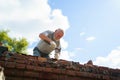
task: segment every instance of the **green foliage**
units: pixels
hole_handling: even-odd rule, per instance
[[[28,43],[26,39],[24,38],[18,39],[9,37],[8,34],[9,30],[0,30],[0,42],[2,42],[4,46],[8,47],[9,51],[13,52],[17,52],[21,54],[22,53],[23,54],[27,54],[26,50],[27,50]]]

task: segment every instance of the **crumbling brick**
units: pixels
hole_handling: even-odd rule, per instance
[[[16,63],[16,68],[19,69],[25,69],[25,66],[27,65],[23,64]]]
[[[28,71],[24,71],[24,76],[27,77],[39,77],[39,72]]]
[[[15,68],[15,62],[5,62],[5,66],[9,68]]]
[[[55,59],[48,59],[40,57],[28,55],[24,55],[16,54],[10,55],[9,57],[5,56],[11,54],[9,52],[7,55],[7,51],[6,54],[4,56],[0,56],[0,64],[3,68],[4,66],[4,73],[6,77],[6,80],[120,80],[120,69],[113,69],[106,67],[94,65],[92,63],[92,66],[85,65],[79,64],[81,63],[71,61],[61,60],[56,61]]]
[[[41,62],[47,62],[47,58],[38,57],[38,61]]]

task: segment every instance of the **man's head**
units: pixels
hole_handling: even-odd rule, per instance
[[[62,36],[63,38],[64,32],[63,30],[59,28],[60,29],[56,29],[54,33],[54,39],[57,40],[59,40]]]

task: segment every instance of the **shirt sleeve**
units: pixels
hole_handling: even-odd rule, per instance
[[[51,33],[52,33],[52,32],[48,30],[41,33],[42,34],[43,34],[47,36]]]

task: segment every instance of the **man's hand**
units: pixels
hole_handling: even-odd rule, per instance
[[[56,48],[56,43],[53,41],[50,42],[50,47],[55,48]]]
[[[60,53],[55,53],[54,58],[58,60],[59,58]]]

